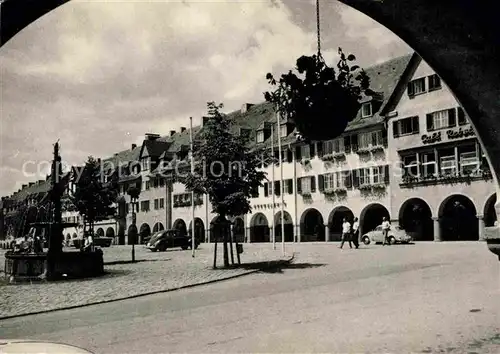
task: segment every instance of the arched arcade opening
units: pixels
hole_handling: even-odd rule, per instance
[[[290,215],[287,211],[284,211],[283,216],[284,233],[285,237],[284,242],[294,242],[294,230],[293,221]],[[281,211],[280,211],[274,215],[274,223],[276,242],[282,242],[282,234]],[[272,234],[271,237],[272,240]]]
[[[252,217],[250,225],[250,238],[251,242],[270,242],[270,235],[269,224],[267,219],[265,215],[261,213],[257,213]]]
[[[485,227],[490,227],[494,226],[496,221],[497,221],[497,217],[495,209],[495,204],[497,200],[496,193],[491,196],[490,196],[486,202],[484,209],[484,221]]]
[[[354,216],[353,212],[348,208],[344,206],[339,206],[330,213],[328,222],[330,235],[329,241],[340,241],[342,237],[342,225],[345,217],[349,222],[353,222]]]
[[[134,224],[133,224],[129,226],[127,234],[127,243],[130,244],[137,244],[138,240],[138,230],[136,225]]]
[[[414,241],[434,241],[434,230],[432,216],[432,212],[428,204],[423,200],[419,198],[411,198],[403,203],[399,211],[399,225],[411,236]]]
[[[240,217],[236,217],[233,221],[233,236],[236,241],[240,243],[246,242],[245,241],[245,229],[244,220]]]
[[[199,218],[195,218],[195,238],[201,242],[205,242],[205,227],[203,221]],[[189,227],[189,234],[192,234],[192,222],[191,220]]]
[[[467,196],[456,194],[451,196],[450,196],[443,201],[439,209],[439,217],[441,237],[442,241],[477,241],[479,238],[479,226],[476,209],[474,204]]]
[[[303,212],[301,219],[300,226],[301,234],[301,242],[325,241],[325,229],[324,224],[323,217],[317,209],[311,208]]]
[[[105,235],[104,229],[102,228],[98,228],[96,232],[96,236],[99,237],[104,237]]]
[[[106,231],[106,237],[114,238],[115,236],[115,232],[114,228],[110,227],[108,227]]]
[[[378,203],[373,203],[368,205],[361,211],[359,219],[360,225],[360,236],[374,229],[378,226],[382,224],[383,217],[385,217],[390,221],[390,215],[388,210],[382,205]]]
[[[153,229],[153,234],[164,230],[164,225],[160,222],[158,222],[154,224]]]
[[[187,233],[187,227],[185,221],[181,219],[177,219],[173,224],[173,229],[179,230],[181,233],[182,234],[186,235]]]
[[[151,230],[150,226],[146,223],[142,224],[139,230],[140,241],[137,242],[143,242],[148,239],[151,235]]]

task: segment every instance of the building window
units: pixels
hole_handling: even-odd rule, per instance
[[[463,125],[468,124],[468,122],[464,112],[463,108],[459,107],[457,109],[458,123],[459,125]]]
[[[280,130],[280,137],[287,137],[288,135],[288,129],[286,124],[282,124],[284,125],[281,125]]]
[[[165,205],[164,204],[165,200],[166,199],[162,198],[160,199],[159,200],[159,207],[160,209],[164,209]]]
[[[260,143],[264,142],[264,132],[265,131],[261,130],[257,132],[257,142]]]
[[[419,165],[416,153],[408,156],[403,157],[403,163],[404,175],[408,177],[418,177],[419,175],[418,167]]]
[[[368,148],[371,146],[382,146],[384,142],[383,141],[383,136],[382,131],[371,131],[373,132],[360,133],[358,137],[358,140],[359,148],[363,149],[364,148]]]
[[[393,135],[395,138],[401,136],[409,135],[414,134],[418,134],[419,132],[419,117],[417,116],[413,116],[415,117],[410,117],[398,120],[393,122]]]
[[[437,166],[436,155],[433,150],[432,152],[425,152],[420,154],[421,164],[421,170],[420,172],[423,177],[430,177],[435,175],[437,171]]]
[[[457,171],[457,163],[455,153],[455,149],[453,148],[448,148],[450,149],[445,149],[439,152],[440,160],[440,170],[442,175],[456,175]]]
[[[427,115],[427,131],[439,130],[440,129],[455,127],[456,126],[455,109],[450,109],[433,112]]]
[[[458,147],[460,163],[460,171],[462,175],[468,175],[476,173],[480,166],[479,156],[475,145],[466,145],[468,146]]]
[[[323,178],[324,178],[324,190],[326,191],[330,191],[335,189],[335,179],[336,177],[334,173],[327,173],[329,174],[325,174]]]
[[[303,159],[310,159],[311,157],[310,149],[310,145],[304,145],[300,147],[301,153],[302,160]]]
[[[159,182],[159,186],[162,187],[166,186],[165,185],[165,181],[162,177]]]
[[[334,178],[335,184],[335,188],[344,188],[345,186],[345,180],[342,172],[335,172],[335,180]]]
[[[141,209],[141,211],[145,212],[149,211],[150,203],[149,201],[141,201],[140,207]]]
[[[146,181],[145,188],[147,190],[151,189],[150,188],[151,182],[150,181]]]
[[[329,154],[345,152],[344,138],[338,138],[340,139],[336,139],[323,142],[323,153],[325,154]]]
[[[361,186],[366,185],[370,185],[371,181],[371,169],[369,168],[361,168],[363,169],[359,169],[359,185]]]
[[[363,103],[361,108],[362,112],[362,118],[364,118],[369,117],[373,115],[372,110],[372,103],[370,102],[366,102],[368,103]]]
[[[150,168],[150,159],[149,157],[147,158],[143,158],[141,161],[141,166],[143,171],[149,170]]]
[[[301,183],[301,188],[302,194],[306,194],[311,193],[311,178],[305,177],[307,178],[304,178],[300,179]]]
[[[159,201],[160,200],[156,199],[154,201],[154,209],[157,210],[159,209]]]
[[[384,183],[385,177],[384,171],[385,167],[383,166],[375,166],[377,167],[372,167],[372,180],[373,184],[379,184]]]
[[[410,97],[416,95],[423,93],[426,91],[425,84],[425,78],[421,78],[412,81],[408,83],[408,94]]]
[[[436,74],[434,74],[428,77],[428,83],[429,91],[431,91],[436,90],[441,88],[441,82],[440,77]]]

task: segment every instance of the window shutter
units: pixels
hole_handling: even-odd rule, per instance
[[[354,152],[358,151],[358,135],[356,134],[352,135],[351,136],[351,142],[352,152]]]
[[[310,176],[311,186],[311,193],[317,192],[316,191],[316,180],[315,176]]]
[[[297,178],[296,182],[297,188],[297,194],[302,194],[302,189],[301,182],[302,178]]]
[[[324,142],[322,141],[317,143],[317,155],[320,159],[323,155],[323,148]]]
[[[407,88],[407,90],[408,96],[412,97],[414,94],[414,89],[413,82],[409,82]]]
[[[290,163],[293,161],[293,153],[291,149],[288,149],[287,152],[287,162]]]
[[[399,137],[400,133],[399,128],[399,121],[393,121],[393,137],[395,138]]]
[[[431,131],[434,130],[433,123],[433,115],[431,114],[426,114],[426,119],[427,131]]]
[[[419,132],[419,116],[415,116],[411,118],[412,120],[412,128],[413,128],[412,132],[416,134],[420,133]]]
[[[353,179],[353,186],[354,188],[358,188],[359,186],[359,169],[357,169],[352,171]]]
[[[268,197],[269,193],[268,184],[267,182],[265,183],[264,184],[264,196],[267,197]]]
[[[353,175],[351,170],[347,170],[347,171],[340,172],[344,174],[344,185],[347,189],[351,189],[353,185],[352,177]]]
[[[288,194],[293,194],[293,179],[289,179],[287,180]]]
[[[390,183],[389,172],[389,165],[385,165],[384,168],[384,182],[385,184],[389,184]]]
[[[296,160],[299,161],[301,160],[301,146],[296,146]]]
[[[383,146],[387,148],[388,146],[388,133],[387,129],[383,128],[382,131],[382,140]]]
[[[348,155],[351,151],[351,140],[349,135],[348,135],[344,137],[344,145],[345,151]]]
[[[274,184],[274,189],[273,191],[275,195],[279,196],[280,194],[280,181],[275,181]]]
[[[448,119],[449,127],[455,127],[457,122],[456,121],[456,109],[454,108],[448,110]]]
[[[321,194],[324,190],[324,175],[318,175],[318,187],[320,193],[321,191]]]
[[[465,116],[465,114],[463,108],[459,107],[457,107],[458,123],[459,125],[463,125],[467,124],[467,120]]]
[[[313,159],[315,156],[315,143],[311,143],[310,146],[310,159]]]

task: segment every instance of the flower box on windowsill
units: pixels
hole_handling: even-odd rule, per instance
[[[379,152],[383,152],[384,151],[384,147],[380,145],[378,146],[374,146],[370,148],[371,152],[375,153]]]
[[[344,159],[346,156],[345,152],[337,152],[333,154],[333,158],[336,159]]]
[[[370,154],[371,150],[368,148],[360,148],[355,152],[359,155],[365,155]]]
[[[333,196],[335,194],[335,190],[333,189],[325,189],[324,192],[325,195],[329,196]]]
[[[301,162],[301,164],[305,166],[306,165],[310,165],[310,160],[308,159],[302,159]]]
[[[382,190],[386,189],[386,184],[382,183],[379,183],[372,185],[372,188],[375,190]]]
[[[424,186],[436,184],[447,184],[470,183],[476,180],[488,180],[492,179],[492,173],[488,170],[483,171],[478,171],[478,172],[466,175],[443,175],[443,174],[418,177],[404,177],[400,185],[404,187]]]
[[[371,191],[372,189],[372,185],[366,184],[368,185],[363,185],[359,186],[359,190],[362,191]]]
[[[336,188],[335,190],[335,194],[340,195],[345,194],[347,193],[347,189],[345,188]]]
[[[307,198],[311,198],[312,196],[311,192],[303,192],[301,193],[302,197]]]
[[[334,161],[334,155],[332,154],[325,154],[327,155],[323,155],[321,158],[324,162],[333,161]]]

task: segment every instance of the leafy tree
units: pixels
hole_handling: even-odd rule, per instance
[[[261,186],[266,174],[258,169],[262,161],[262,157],[266,152],[259,149],[252,149],[250,142],[250,136],[231,134],[231,121],[219,111],[224,105],[208,101],[207,106],[209,119],[194,142],[194,151],[193,155],[195,162],[194,174],[189,174],[186,178],[181,178],[187,189],[196,193],[207,194],[213,208],[212,212],[218,215],[217,221],[221,224],[227,223],[227,218],[249,213],[251,208],[249,199],[256,195],[259,186]],[[224,267],[229,266],[228,249],[227,250],[228,237],[227,232],[223,232],[223,243]],[[217,242],[214,251],[214,267],[216,263]]]
[[[132,251],[131,249],[132,262],[135,262],[135,245],[137,242],[138,235],[137,231],[136,222],[136,207],[137,201],[139,198],[141,190],[135,185],[131,185],[127,190],[127,194],[130,196],[131,200],[131,204],[133,209],[132,212],[132,218],[133,216],[132,222],[133,228],[129,229],[129,233],[133,233],[133,235],[128,234],[129,240],[132,240]]]
[[[70,198],[78,211],[84,220],[84,230],[88,227],[93,235],[93,226],[96,221],[104,220],[115,214],[115,208],[113,205],[116,201],[118,193],[116,174],[112,176],[110,181],[104,184],[102,179],[104,171],[101,171],[101,166],[100,161],[90,156],[84,167],[80,170],[80,174],[76,176],[75,185],[76,186],[74,194]]]
[[[282,74],[280,79],[276,80],[270,72],[265,77],[274,88],[273,92],[264,92],[265,101],[273,103],[280,114],[287,118],[295,124],[300,134],[307,140],[327,140],[335,138],[343,133],[348,123],[354,119],[361,106],[359,102],[363,93],[373,95],[369,88],[369,79],[365,72],[357,65],[350,66],[348,62],[353,62],[357,59],[353,54],[345,55],[340,47],[339,50],[340,59],[337,64],[338,74],[334,69],[327,66],[321,55],[301,56],[296,62],[296,69],[302,77],[298,76],[290,70],[287,74]]]

